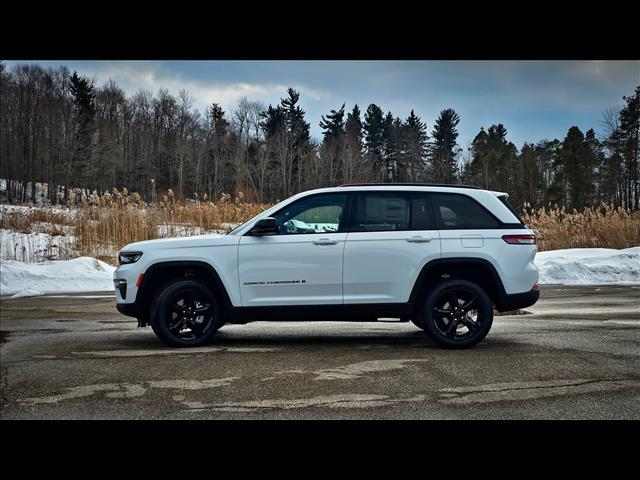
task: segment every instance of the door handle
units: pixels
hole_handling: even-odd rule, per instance
[[[333,245],[338,243],[338,240],[334,240],[326,238],[320,238],[322,239],[315,240],[312,242],[316,245]]]
[[[431,242],[433,238],[429,238],[420,236],[414,236],[406,239],[408,242],[415,243],[424,243]]]

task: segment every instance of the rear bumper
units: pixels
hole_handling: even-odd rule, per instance
[[[121,313],[127,316],[134,317],[138,317],[138,313],[137,311],[136,304],[134,303],[125,304],[117,303],[116,306],[117,310]]]
[[[540,295],[540,291],[537,287],[530,290],[531,291],[515,294],[506,294],[496,305],[496,309],[501,312],[521,309],[533,305],[538,301]]]

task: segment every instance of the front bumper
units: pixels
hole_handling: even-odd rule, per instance
[[[538,288],[534,288],[526,292],[515,294],[506,294],[496,305],[496,309],[501,312],[521,309],[533,305],[538,301],[540,295],[540,291]]]

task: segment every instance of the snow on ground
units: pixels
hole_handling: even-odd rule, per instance
[[[640,284],[640,246],[625,249],[581,248],[546,251],[536,253],[535,261],[540,273],[540,284],[590,285],[599,284]]]
[[[91,291],[110,291],[114,290],[112,278],[115,268],[101,261],[88,257],[80,257],[75,259],[40,263],[26,263],[17,261],[5,260],[0,261],[0,295],[4,296],[9,295],[16,297],[23,296],[31,296],[49,293],[84,292]]]
[[[197,226],[184,225],[180,224],[159,224],[157,228],[158,237],[160,238],[189,236],[196,235],[200,235],[209,232],[202,228]]]
[[[0,260],[9,259],[30,262],[40,262],[48,260],[53,260],[61,256],[65,253],[73,251],[73,243],[76,238],[70,235],[64,236],[53,236],[46,233],[32,233],[26,234],[7,229],[0,229]]]
[[[159,224],[157,230],[159,239],[160,238],[181,237],[186,236],[200,235],[214,233],[223,234],[235,228],[240,224],[234,223],[223,223],[219,229],[208,230],[202,227],[189,225],[175,224]]]
[[[69,218],[73,218],[79,209],[60,205],[50,205],[40,206],[42,205],[34,206],[20,205],[0,204],[0,219],[4,212],[9,213],[20,213],[27,214],[33,210],[48,211],[53,214],[64,215]]]
[[[47,293],[58,293],[100,291],[113,291],[112,275],[115,268],[101,261],[88,257],[81,257],[72,260],[29,263],[11,260],[1,260],[0,265],[0,296],[10,295],[14,297],[39,295]],[[584,285],[597,284],[640,284],[640,246],[621,250],[592,248],[586,249],[572,249],[538,252],[534,260],[540,271],[540,284]]]

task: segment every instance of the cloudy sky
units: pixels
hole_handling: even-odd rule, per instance
[[[464,148],[482,126],[487,127],[494,123],[503,123],[508,130],[508,138],[520,148],[525,141],[534,142],[546,138],[562,138],[570,126],[575,125],[584,131],[591,127],[600,132],[603,111],[609,107],[622,105],[622,95],[630,95],[640,83],[640,61],[306,61],[60,61],[35,62],[47,66],[67,65],[69,69],[94,78],[99,86],[111,78],[130,95],[142,88],[156,93],[162,87],[176,94],[184,88],[194,97],[194,107],[202,111],[213,102],[220,103],[227,112],[233,111],[237,100],[243,96],[269,104],[276,104],[290,85],[301,92],[301,105],[306,110],[313,137],[321,138],[320,116],[345,103],[348,111],[357,103],[363,112],[370,103],[377,103],[385,112],[391,110],[394,115],[405,118],[413,108],[430,130],[440,110],[454,108],[461,116],[459,142]],[[11,61],[7,66],[26,61]]]

